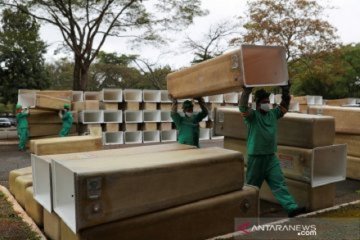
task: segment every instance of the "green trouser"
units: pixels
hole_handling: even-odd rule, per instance
[[[248,155],[248,159],[246,176],[246,180],[247,184],[256,186],[260,188],[264,180],[267,182],[273,194],[278,201],[282,206],[288,213],[298,207],[293,198],[290,194],[286,185],[284,176],[280,167],[280,163],[275,154],[269,155]]]
[[[28,129],[26,128],[20,128],[18,129],[19,145],[19,149],[21,150],[25,150],[26,148],[26,144],[28,137]]]
[[[71,127],[63,126],[59,134],[60,138],[61,137],[69,136],[68,135],[71,129]]]

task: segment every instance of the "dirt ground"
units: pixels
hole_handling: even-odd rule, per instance
[[[30,156],[30,152],[21,152],[17,150],[16,141],[0,141],[0,184],[8,188],[8,175],[10,170],[26,167],[31,165]],[[336,193],[335,204],[340,204],[358,200],[360,199],[360,181],[350,180],[352,179],[346,179],[348,180],[337,183],[336,189]],[[260,216],[263,218],[261,223],[265,223],[271,220],[267,219],[282,217],[287,217],[287,215],[280,205],[261,200],[260,207]],[[220,138],[215,140],[211,140],[201,141],[201,147],[223,147],[223,139]],[[126,147],[129,145],[120,145],[117,147]],[[114,149],[114,146],[110,147]]]

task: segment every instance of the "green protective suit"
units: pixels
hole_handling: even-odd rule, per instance
[[[199,122],[208,115],[205,111],[201,111],[200,113],[196,114],[194,113],[191,117],[183,116],[176,112],[171,112],[171,116],[175,124],[177,129],[179,132],[178,138],[178,142],[182,144],[192,145],[198,147],[199,147],[199,133],[200,131],[199,126]]]
[[[68,111],[63,114],[62,121],[62,128],[59,134],[60,138],[61,137],[69,136],[68,135],[72,127],[73,121],[73,117],[70,111]]]
[[[290,212],[298,207],[293,198],[290,194],[286,185],[279,161],[276,155],[277,149],[277,120],[283,116],[282,110],[278,107],[269,111],[268,113],[263,114],[259,111],[250,109],[247,107],[240,107],[240,112],[245,113],[244,121],[248,128],[247,150],[248,160],[246,179],[247,184],[253,185],[260,188],[264,180],[267,182],[275,197],[286,211]]]
[[[19,140],[19,149],[21,150],[25,150],[26,148],[26,144],[28,137],[28,121],[27,119],[28,113],[21,112],[16,115],[17,121],[17,129]]]

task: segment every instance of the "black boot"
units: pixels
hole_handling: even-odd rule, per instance
[[[288,217],[291,218],[296,216],[302,214],[306,213],[306,208],[304,207],[299,207],[295,209],[288,213]]]

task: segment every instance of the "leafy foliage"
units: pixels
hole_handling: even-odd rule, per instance
[[[10,9],[5,9],[2,14],[2,28],[0,32],[0,83],[0,90],[2,98],[2,102],[6,103],[9,102],[16,103],[17,99],[17,90],[21,88],[24,89],[42,89],[48,87],[49,81],[49,77],[45,69],[43,55],[45,52],[46,47],[43,41],[40,40],[39,35],[39,25],[34,19],[20,11],[13,11]]]

